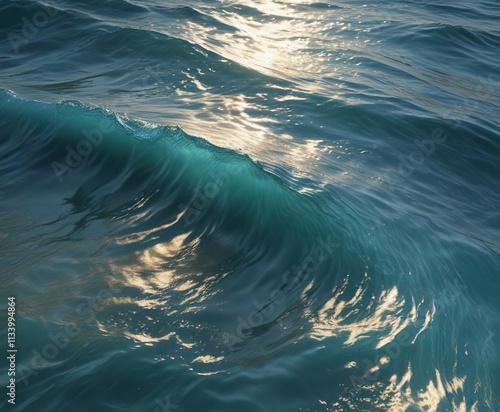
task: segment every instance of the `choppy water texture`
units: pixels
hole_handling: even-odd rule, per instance
[[[500,411],[500,135],[500,4],[496,1],[326,1],[322,3],[274,1],[176,1],[72,0],[0,1],[0,250],[2,323],[2,349],[6,341],[6,296],[17,297],[17,406],[8,405],[4,388],[1,397],[2,411],[213,411],[224,412],[363,411]],[[2,361],[0,380],[5,389],[8,370]]]

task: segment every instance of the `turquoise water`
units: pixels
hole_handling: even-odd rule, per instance
[[[270,412],[317,411],[500,411],[500,59],[500,4],[495,1],[382,1],[378,2],[194,1],[24,1],[0,1],[0,249],[1,349],[7,354],[7,296],[16,297],[16,405],[7,403],[8,363],[0,363],[1,410],[32,411]]]

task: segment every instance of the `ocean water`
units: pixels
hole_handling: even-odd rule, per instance
[[[194,0],[190,2],[151,0],[0,0],[0,203],[1,411],[273,412],[318,411],[465,412],[500,411],[500,4],[497,0],[311,1]],[[15,297],[15,405],[9,404],[8,320],[8,297]]]

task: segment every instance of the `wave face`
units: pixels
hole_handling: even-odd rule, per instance
[[[364,2],[194,1],[142,1],[6,0],[0,3],[0,274],[2,306],[14,295],[17,303],[16,407],[17,411],[284,411],[500,411],[500,234],[499,7],[495,2]],[[0,382],[7,382],[7,367],[1,364]],[[9,397],[2,395],[0,403],[7,410]]]

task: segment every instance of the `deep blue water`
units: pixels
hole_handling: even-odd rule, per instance
[[[1,407],[2,411],[272,412],[317,411],[465,412],[500,411],[500,3],[496,1],[344,1],[306,2],[229,0],[225,1],[0,0],[0,207]],[[16,405],[8,404],[7,297],[16,297]]]

